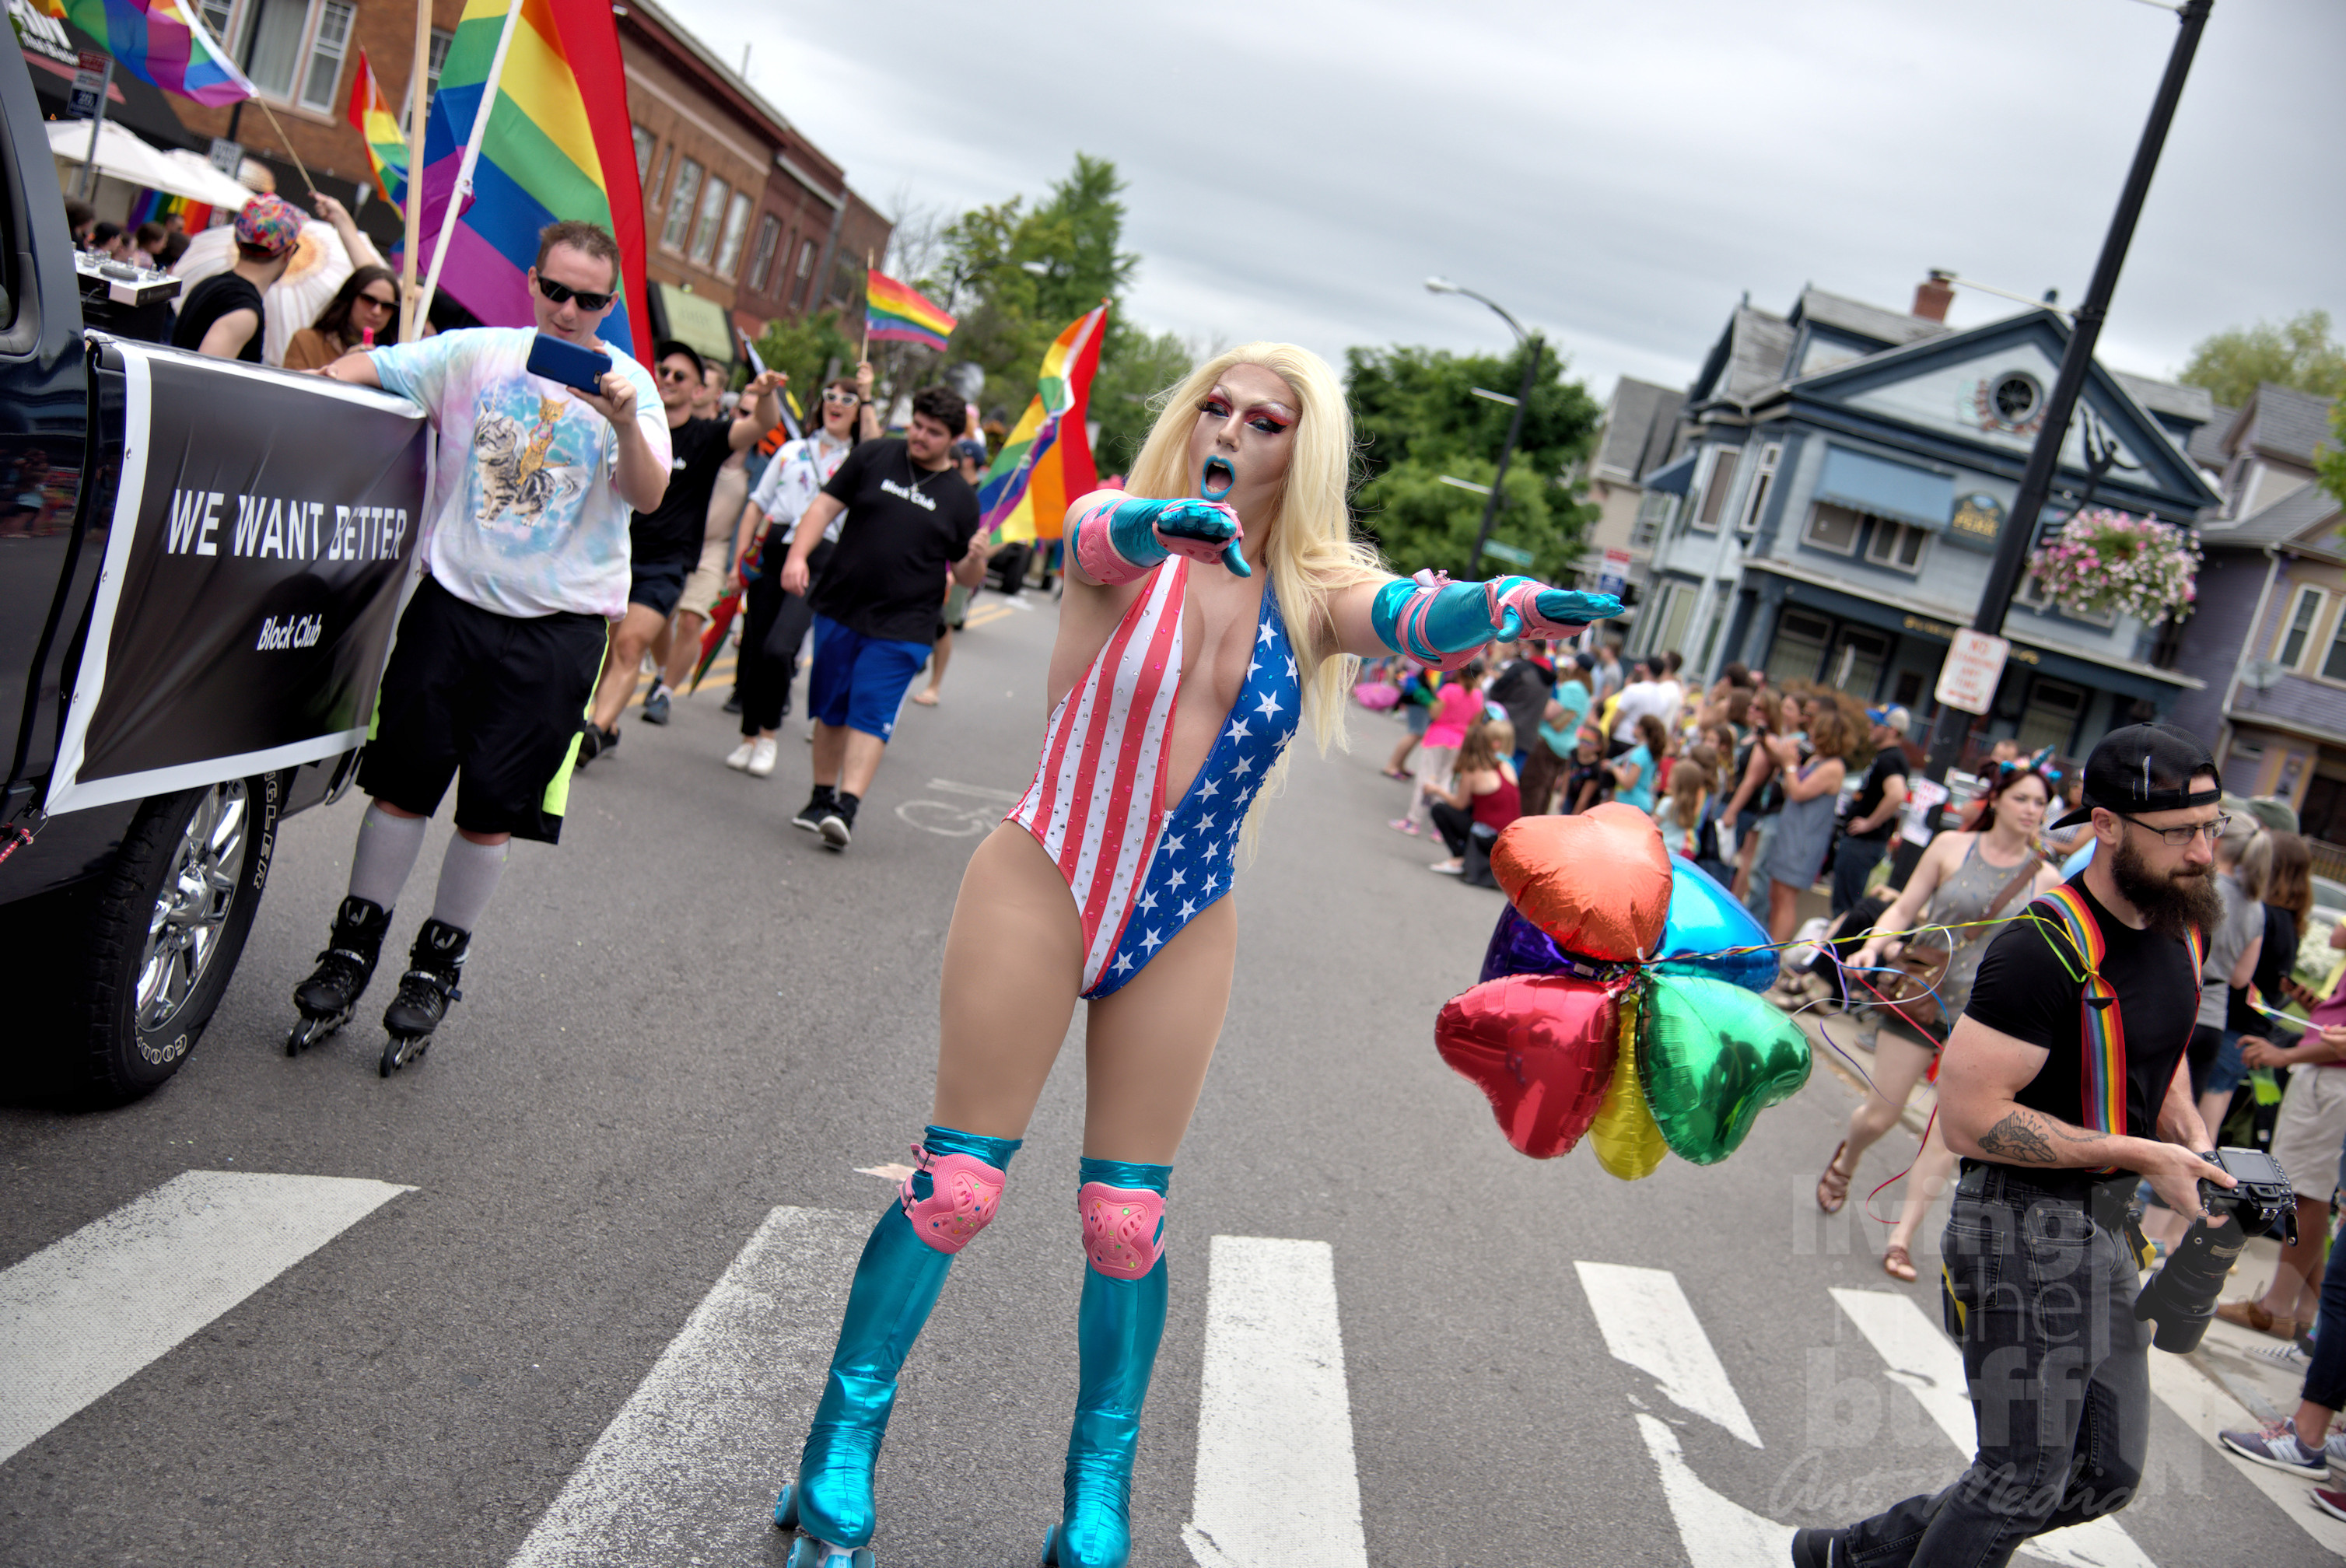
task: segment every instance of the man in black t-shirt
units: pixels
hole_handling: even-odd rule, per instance
[[[1863,898],[1867,879],[1886,851],[1892,827],[1907,798],[1907,762],[1902,748],[1909,727],[1909,713],[1902,707],[1868,708],[1875,755],[1850,807],[1848,819],[1834,855],[1831,911],[1836,918]]]
[[[183,298],[171,336],[172,346],[214,357],[262,364],[266,323],[265,290],[287,270],[302,226],[302,213],[280,198],[265,193],[252,199],[240,213],[235,227],[236,259],[228,270],[201,280]]]
[[[972,587],[984,580],[984,556],[969,549],[981,523],[976,494],[955,470],[950,446],[964,413],[960,394],[934,385],[915,394],[906,440],[866,442],[851,453],[800,519],[780,578],[786,594],[809,594],[808,556],[834,518],[845,515],[829,562],[812,594],[814,655],[809,683],[809,710],[815,721],[812,795],[794,824],[821,833],[827,847],[840,850],[849,842],[858,804],[869,789],[910,681],[926,664],[950,577]]]
[[[633,514],[630,524],[631,583],[627,615],[614,628],[578,760],[580,767],[617,745],[617,721],[634,693],[643,656],[675,609],[688,574],[699,560],[712,492],[724,462],[734,453],[746,450],[780,419],[777,390],[784,379],[778,372],[764,372],[743,392],[740,416],[730,421],[691,417],[692,403],[704,391],[704,361],[696,350],[678,340],[659,343],[653,368],[673,444],[669,483],[658,508]],[[646,702],[667,703],[668,695],[657,681]]]
[[[2114,731],[2096,746],[2084,770],[2084,804],[2056,826],[2089,819],[2099,848],[2083,872],[1994,937],[1941,1060],[1938,1109],[1947,1145],[1964,1158],[1943,1241],[1949,1328],[1958,1330],[1980,1441],[1972,1468],[1952,1486],[1841,1530],[1796,1531],[1790,1559],[1810,1568],[1862,1568],[1916,1560],[2003,1563],[2031,1536],[2115,1512],[2133,1498],[2147,1455],[2149,1324],[2135,1319],[2138,1235],[2126,1206],[2139,1176],[2187,1220],[2203,1217],[2196,1183],[2237,1184],[2201,1155],[2214,1146],[2191,1097],[2185,1050],[2197,1013],[2199,976],[2187,932],[2208,930],[2220,908],[2211,883],[2212,840],[2222,831],[2217,770],[2203,744],[2175,727],[2140,724]],[[2073,891],[2091,926],[2084,946],[2104,948],[2095,970],[2116,995],[2108,1008],[2085,1005],[2088,954],[2070,945],[2055,900]]]

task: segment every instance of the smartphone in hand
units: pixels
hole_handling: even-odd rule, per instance
[[[608,355],[588,350],[541,331],[536,335],[525,366],[530,372],[586,392],[601,395],[601,377],[610,372],[614,363]]]

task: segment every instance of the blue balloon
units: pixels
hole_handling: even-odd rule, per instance
[[[1553,940],[1509,904],[1504,906],[1487,949],[1479,979],[1482,983],[1514,974],[1546,974],[1565,970],[1568,963]]]
[[[2097,840],[2089,835],[2084,841],[2060,866],[2060,876],[2065,882],[2076,875],[2092,860]]]
[[[1659,958],[1662,972],[1709,976],[1758,993],[1766,991],[1778,976],[1780,961],[1767,932],[1727,888],[1688,859],[1672,855],[1672,892]],[[1760,949],[1722,957],[1696,957],[1734,948]]]

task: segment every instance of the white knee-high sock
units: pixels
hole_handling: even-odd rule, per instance
[[[507,857],[508,844],[481,845],[457,834],[452,836],[444,857],[432,917],[468,933],[474,930],[495,890]]]
[[[427,826],[425,819],[397,817],[372,804],[363,815],[353,854],[353,862],[348,891],[351,896],[364,899],[387,911],[393,908],[419,856]]]

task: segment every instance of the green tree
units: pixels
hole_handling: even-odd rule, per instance
[[[1378,543],[1392,568],[1404,574],[1429,567],[1464,574],[1486,501],[1483,494],[1443,482],[1444,475],[1488,485],[1512,412],[1506,405],[1474,394],[1476,387],[1513,393],[1522,382],[1524,346],[1508,355],[1455,355],[1442,351],[1400,346],[1349,351],[1346,377],[1366,474],[1355,501],[1360,526]],[[1552,351],[1544,352],[1504,485],[1492,538],[1532,554],[1532,565],[1522,569],[1485,557],[1484,572],[1521,569],[1553,582],[1571,584],[1596,507],[1579,501],[1573,469],[1587,453],[1602,410]]]
[[[2252,327],[2232,329],[2211,335],[2196,345],[2178,380],[2208,390],[2219,404],[2240,407],[2261,382],[2272,382],[2320,396],[2335,396],[2346,392],[2346,350],[2331,338],[2331,319],[2325,310],[2310,309],[2280,324],[2260,321]]]

